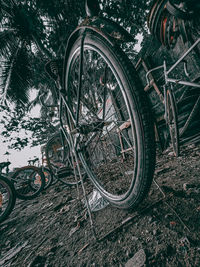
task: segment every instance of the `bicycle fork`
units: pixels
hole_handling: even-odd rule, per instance
[[[75,178],[77,183],[77,188],[78,186],[78,180],[77,175],[75,169],[77,167],[81,183],[82,188],[85,201],[89,217],[90,221],[91,228],[94,236],[95,240],[97,239],[96,231],[95,230],[93,221],[91,211],[88,200],[85,188],[83,179],[83,175],[82,175],[80,166],[77,146],[78,142],[79,137],[80,139],[80,134],[77,135],[73,138],[72,134],[69,131],[69,137],[71,146],[72,156],[73,165]],[[75,162],[74,160],[75,158]],[[75,164],[76,162],[76,166]]]

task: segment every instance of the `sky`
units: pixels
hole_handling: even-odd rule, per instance
[[[34,148],[27,147],[24,149],[20,151],[14,150],[10,150],[8,151],[12,154],[8,156],[3,154],[7,151],[7,145],[0,140],[0,145],[1,149],[0,154],[0,162],[4,161],[8,161],[7,160],[11,162],[10,169],[11,170],[16,167],[22,167],[28,165],[28,161],[29,159],[33,159],[35,156],[41,158],[41,156],[40,147],[32,147]]]
[[[33,159],[37,156],[40,160],[41,159],[41,155],[40,146],[34,147],[30,147],[28,146],[24,148],[24,149],[20,151],[7,149],[7,143],[3,143],[3,138],[0,134],[0,162],[7,161],[7,160],[11,162],[11,164],[9,167],[10,170],[17,167],[22,167],[28,165],[28,160]],[[40,110],[39,106],[37,106],[32,109],[30,114],[31,114],[32,117],[38,117],[39,115]],[[31,95],[31,99],[35,97],[34,91]],[[9,155],[4,155],[6,152],[7,151],[11,154]],[[0,132],[1,132],[3,128],[1,124],[0,127]],[[0,112],[0,116],[2,115]],[[0,119],[1,121],[1,117]]]
[[[134,48],[134,51],[135,49],[138,53],[141,49],[141,43],[143,39],[143,35],[139,33],[134,37],[137,39],[137,42]]]

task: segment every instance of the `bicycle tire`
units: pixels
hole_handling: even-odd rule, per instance
[[[24,200],[29,200],[33,199],[38,196],[45,186],[45,178],[44,174],[41,170],[41,169],[35,166],[23,166],[25,167],[18,168],[13,175],[12,174],[11,180],[13,183],[16,193],[17,198]]]
[[[127,57],[118,46],[113,46],[106,40],[98,34],[88,32],[85,34],[83,55],[84,61],[84,66],[83,70],[80,108],[74,115],[79,117],[79,132],[85,140],[78,151],[79,157],[86,171],[88,176],[103,197],[108,200],[111,204],[120,208],[128,209],[137,206],[144,198],[150,189],[155,165],[155,145],[153,125],[148,107],[148,102],[139,78],[132,64]],[[65,85],[68,101],[71,105],[71,110],[76,110],[77,106],[77,90],[80,52],[81,48],[82,37],[80,36],[74,43],[69,54],[65,67]],[[122,151],[119,143],[117,130],[121,127],[126,124],[129,119],[130,125],[129,129],[124,129],[123,138],[127,151],[129,148],[131,152],[125,154],[124,163],[122,160]],[[127,184],[128,175],[130,179],[129,184],[125,189],[123,185],[125,179]],[[115,189],[113,180],[118,178]],[[109,95],[104,94],[104,89],[109,91]],[[111,76],[109,82],[106,81],[110,74]],[[122,166],[125,170],[118,172]],[[109,116],[108,111],[112,111]],[[108,120],[111,115],[112,120]],[[72,126],[70,131],[74,130]]]
[[[64,144],[65,148],[63,148],[61,144],[62,142],[61,137],[61,133],[59,132],[51,137],[47,143],[45,151],[47,163],[47,165],[52,173],[56,179],[66,185],[72,186],[77,184],[77,182],[80,183],[80,180],[76,181],[74,174],[74,171],[72,166],[72,162],[70,161],[70,157],[69,148],[67,143]],[[65,151],[65,155],[63,156],[64,151]],[[84,179],[85,177],[85,172],[84,174]]]
[[[16,195],[15,190],[12,183],[11,184],[10,180],[3,176],[0,176],[0,196],[1,194],[0,200],[1,204],[0,217],[0,223],[1,223],[8,218],[8,217],[12,211],[15,205],[16,199]],[[7,203],[5,207],[3,206],[6,202]],[[4,201],[5,198],[5,203]]]

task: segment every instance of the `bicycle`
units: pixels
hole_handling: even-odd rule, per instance
[[[44,189],[45,183],[45,178],[43,173],[40,169],[35,166],[26,166],[18,168],[15,171],[9,174],[4,174],[4,177],[9,180],[9,184],[12,184],[12,188],[14,188],[15,194],[17,198],[24,200],[28,200],[33,199],[40,194],[40,192]],[[0,175],[1,173],[3,168],[8,167],[11,163],[9,162],[4,162],[0,163]]]
[[[6,178],[6,177],[2,175],[2,169],[8,166],[10,164],[3,162],[5,163],[0,163],[0,223],[1,223],[8,218],[8,217],[14,208],[16,201],[16,195],[14,187],[10,180]]]
[[[195,53],[199,56],[198,48],[197,47],[200,42],[198,27],[194,27],[195,23],[192,19],[195,11],[184,10],[182,5],[175,5],[172,1],[164,0],[158,0],[154,2],[148,18],[148,25],[152,34],[169,50],[174,48],[177,44],[179,36],[183,44],[187,46],[185,51],[179,56],[177,60],[168,66],[166,60],[163,61],[163,64],[154,68],[148,66],[148,62],[143,59],[141,61],[146,73],[146,78],[147,84],[145,88],[145,92],[153,88],[164,106],[164,115],[163,117],[168,127],[174,153],[177,157],[180,152],[180,145],[184,141],[179,139],[184,136],[192,122],[196,128],[195,116],[197,115],[200,99],[200,95],[196,89],[200,88],[199,77],[193,77],[193,81],[189,73],[186,59],[191,53]],[[159,90],[155,77],[151,74],[160,70],[162,70],[161,75],[159,72],[159,80],[163,79],[161,87],[163,87],[163,91]],[[181,63],[183,64],[183,70],[181,74],[177,77],[170,77]],[[197,40],[193,40],[191,29],[196,32]],[[198,137],[199,133],[198,131],[195,137]],[[179,88],[178,85],[184,86]],[[184,114],[186,110],[188,114]],[[189,137],[185,139],[188,141]]]
[[[41,170],[41,169],[35,166],[23,166],[25,167],[17,168],[15,172],[11,175],[10,180],[13,184],[15,188],[17,198],[24,200],[29,200],[33,199],[40,194],[43,190],[45,186],[45,178],[44,174]]]
[[[132,40],[131,36],[121,27],[108,19],[98,17],[99,9],[98,1],[85,1],[87,18],[70,36],[67,44],[63,67],[63,73],[59,74],[60,60],[53,60],[46,64],[46,70],[56,82],[58,88],[59,98],[58,104],[59,108],[60,127],[70,153],[73,168],[76,181],[78,181],[77,170],[82,183],[83,177],[81,171],[82,167],[100,194],[113,205],[122,208],[132,208],[138,205],[144,198],[148,192],[152,182],[155,164],[155,145],[153,124],[148,105],[148,101],[137,73],[131,62],[120,47],[121,43]],[[124,151],[120,149],[123,142]]]

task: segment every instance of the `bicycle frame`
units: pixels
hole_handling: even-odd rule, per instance
[[[187,72],[186,64],[185,64],[184,60],[187,55],[200,43],[200,37],[177,61],[173,64],[169,70],[167,70],[167,65],[165,60],[164,59],[163,65],[157,67],[150,70],[146,73],[146,78],[148,85],[150,84],[149,79],[148,77],[150,73],[159,69],[163,69],[165,80],[165,85],[167,85],[169,83],[173,83],[183,85],[200,88],[200,84],[192,82],[190,82],[178,79],[169,78],[169,74],[182,62],[184,63],[184,71],[187,77],[188,76],[190,75]]]
[[[167,95],[169,92],[172,96],[174,94],[173,85],[173,84],[177,84],[190,87],[200,88],[200,84],[196,82],[193,82],[180,79],[176,78],[176,79],[170,77],[170,75],[180,63],[184,63],[184,72],[187,77],[190,78],[189,76],[190,76],[187,70],[187,65],[185,61],[184,60],[197,46],[200,42],[200,38],[198,38],[191,47],[189,47],[185,53],[168,69],[167,70],[167,65],[166,60],[164,60],[162,65],[151,69],[146,72],[146,79],[149,87],[152,80],[150,82],[149,76],[151,73],[160,69],[163,69],[164,81],[163,90],[164,88],[164,95],[162,101],[164,105],[164,118],[166,122],[167,125],[168,123],[168,119],[167,114],[168,110],[167,105]],[[200,98],[199,97],[193,109],[184,126],[179,132],[178,127],[176,123],[177,134],[176,139],[178,139],[177,142],[177,151],[179,151],[179,137],[181,137],[186,130],[192,118],[195,113],[197,107],[200,100]],[[173,108],[176,112],[175,116],[177,117],[178,111],[177,113],[177,106],[175,100],[172,104]],[[178,120],[174,119],[176,122],[177,124],[177,121]]]
[[[173,87],[171,86],[167,88],[167,87],[170,82],[172,86],[172,83],[188,86],[193,87],[200,88],[200,84],[193,82],[183,80],[179,79],[170,78],[169,75],[182,61],[184,64],[184,71],[187,77],[189,77],[189,75],[187,71],[187,67],[185,62],[184,61],[185,57],[190,53],[191,53],[194,48],[200,43],[200,38],[198,38],[195,42],[179,59],[167,70],[167,65],[165,60],[163,61],[163,65],[153,68],[146,73],[146,78],[148,85],[149,86],[150,86],[149,75],[154,71],[161,69],[163,69],[164,76],[165,80],[164,89],[164,101],[165,111],[164,118],[166,119],[167,110],[166,105],[166,91],[169,90],[173,93]]]

